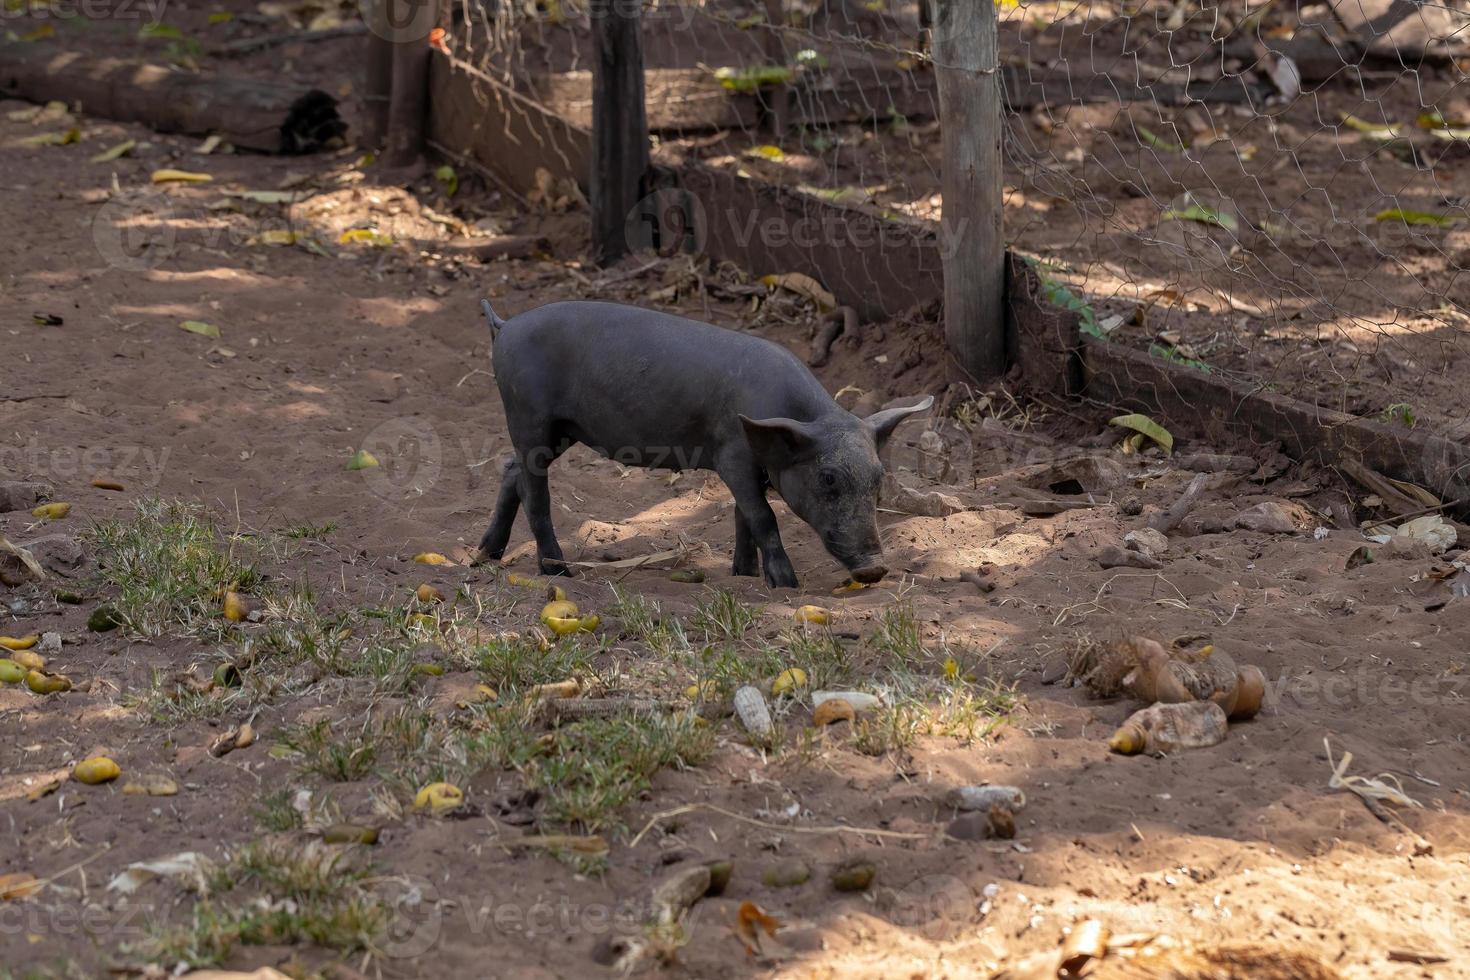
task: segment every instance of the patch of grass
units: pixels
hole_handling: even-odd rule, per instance
[[[502,694],[525,689],[538,684],[560,681],[575,676],[585,676],[592,670],[591,655],[580,636],[563,638],[542,651],[538,641],[532,636],[505,635],[475,646],[470,651],[470,656],[489,684]]]
[[[348,648],[353,644],[354,632],[361,624],[361,618],[357,613],[324,614],[317,608],[314,592],[309,583],[299,582],[282,594],[270,598],[265,602],[266,628],[246,640],[245,661],[256,662],[275,660],[294,666],[310,662],[331,673],[344,674],[350,671],[353,658],[346,655]]]
[[[979,684],[960,683],[949,687],[930,710],[926,729],[932,733],[954,737],[967,742],[984,738],[1011,721],[1012,714],[1019,708],[1022,699],[1013,686],[1006,686],[994,681],[986,681]]]
[[[881,706],[860,716],[853,725],[853,747],[866,755],[879,756],[910,747],[923,729],[925,713],[920,705],[904,700],[894,704]]]
[[[620,623],[623,637],[646,642],[655,654],[665,656],[676,650],[688,648],[688,642],[681,623],[674,617],[665,617],[659,605],[651,600],[613,584],[611,588],[614,601],[607,612]]]
[[[1412,406],[1406,403],[1394,403],[1386,407],[1380,415],[1380,420],[1386,424],[1396,424],[1408,428],[1415,428],[1417,424],[1417,418]]]
[[[124,707],[144,711],[154,723],[173,726],[189,721],[216,719],[223,717],[240,706],[246,698],[245,692],[239,689],[207,689],[182,685],[177,674],[155,669],[152,673],[152,686],[144,695],[127,694],[121,699]]]
[[[788,666],[801,668],[807,673],[810,689],[817,690],[837,688],[849,684],[853,678],[853,669],[849,653],[840,640],[830,629],[790,630],[781,637],[787,653]]]
[[[763,644],[753,651],[720,645],[710,645],[676,658],[676,662],[693,672],[695,685],[702,693],[702,700],[716,701],[730,697],[737,688],[745,684],[773,678],[788,666],[786,651],[777,646]]]
[[[591,719],[559,728],[549,751],[531,760],[523,769],[530,785],[543,791],[547,816],[552,820],[590,834],[617,823],[616,810],[649,787],[652,776],[664,766],[694,766],[705,760],[713,750],[714,734],[691,714],[673,717],[644,716]]]
[[[757,618],[755,611],[732,592],[725,590],[715,590],[699,601],[690,625],[693,630],[704,635],[709,642],[738,642],[754,624]]]
[[[302,844],[256,842],[239,849],[222,865],[213,869],[193,906],[190,921],[182,926],[158,927],[152,936],[127,951],[171,967],[181,963],[194,967],[219,966],[238,945],[291,945],[305,943],[344,953],[368,949],[387,925],[388,913],[382,902],[367,889],[368,869],[355,863],[354,853],[314,843]]]
[[[253,548],[236,537],[226,548],[224,536],[199,508],[179,502],[141,501],[132,519],[101,522],[90,532],[103,582],[116,588],[119,594],[112,604],[125,628],[146,636],[159,636],[172,627],[194,632],[211,623],[219,631],[221,594],[227,587],[246,591],[259,580],[254,564],[236,552],[253,552]]]
[[[477,770],[486,767],[523,771],[530,766],[541,751],[535,718],[537,711],[536,703],[528,699],[499,706],[478,708],[473,726],[475,730],[461,739],[461,747],[466,766]]]
[[[315,525],[308,523],[304,523],[287,527],[280,532],[283,537],[294,540],[303,540],[326,541],[337,529],[338,525],[333,521],[322,525]]]
[[[311,724],[297,726],[286,730],[278,736],[277,742],[291,753],[300,757],[297,761],[298,770],[320,776],[330,781],[345,782],[360,780],[372,772],[377,761],[379,739],[371,724],[341,738],[334,738],[330,720],[323,719]]]
[[[285,832],[300,829],[303,825],[302,814],[292,805],[293,793],[290,789],[271,793],[260,799],[256,807],[252,809],[251,814],[257,825],[264,830],[272,832]]]
[[[912,603],[906,600],[898,602],[884,610],[880,617],[877,628],[869,640],[870,646],[890,660],[892,666],[913,665],[923,658],[922,633]]]

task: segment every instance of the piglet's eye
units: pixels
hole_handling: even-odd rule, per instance
[[[835,474],[829,471],[823,471],[820,475],[820,479],[823,485],[827,487],[833,487],[838,482]]]

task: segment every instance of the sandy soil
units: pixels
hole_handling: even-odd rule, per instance
[[[570,558],[602,561],[691,545],[689,563],[760,611],[754,634],[777,641],[803,602],[829,605],[869,685],[882,690],[894,668],[871,645],[883,612],[910,602],[923,632],[922,675],[941,676],[947,653],[980,683],[1013,684],[1023,703],[998,730],[973,740],[932,733],[880,758],[859,753],[844,725],[805,745],[806,704],[791,707],[785,751],[766,757],[721,718],[715,755],[697,768],[659,773],[650,791],[624,809],[604,874],[580,875],[556,859],[504,845],[524,832],[493,805],[520,785],[514,772],[485,771],[466,787],[475,810],[462,821],[381,812],[367,783],[336,787],[344,812],[384,824],[371,858],[381,894],[397,904],[392,932],[371,954],[342,958],[308,946],[241,946],[228,965],[344,976],[598,976],[591,952],[681,857],[730,857],[736,869],[726,895],[699,903],[677,964],[645,969],[674,976],[978,976],[1055,946],[1065,929],[1094,916],[1116,931],[1304,950],[1350,977],[1469,976],[1464,649],[1470,606],[1429,573],[1434,561],[1417,552],[1347,569],[1361,536],[1312,512],[1339,490],[1326,475],[1263,458],[1260,472],[1217,488],[1175,534],[1160,569],[1100,568],[1095,555],[1177,496],[1193,474],[1158,456],[1123,458],[1101,438],[1106,416],[1012,406],[999,396],[951,453],[957,475],[943,485],[906,471],[903,483],[954,494],[968,509],[948,517],[881,515],[893,575],[881,588],[834,600],[840,572],[809,530],[777,505],[803,589],[772,591],[727,573],[733,537],[727,492],[712,478],[629,472],[577,449],[552,474],[557,523]],[[805,349],[810,327],[798,308],[697,287],[678,264],[631,260],[607,274],[579,266],[578,217],[513,213],[469,183],[458,203],[377,186],[350,153],[301,161],[192,154],[193,142],[85,119],[82,145],[30,148],[17,142],[45,128],[3,115],[24,105],[0,102],[0,298],[0,466],[4,479],[42,479],[74,507],[66,522],[41,526],[24,511],[0,514],[0,533],[21,545],[124,515],[148,496],[199,502],[225,527],[261,534],[301,525],[336,525],[324,541],[299,541],[268,567],[275,581],[309,578],[328,610],[394,603],[423,579],[485,598],[484,628],[527,630],[538,608],[483,568],[423,569],[410,558],[430,549],[461,560],[485,528],[507,440],[476,300],[490,294],[504,315],[579,294],[640,301],[672,284],[677,309]],[[243,624],[220,642],[89,633],[88,610],[54,600],[68,580],[6,590],[5,634],[58,630],[67,644],[52,660],[80,689],[42,700],[17,687],[0,688],[0,819],[8,833],[0,873],[29,872],[49,882],[39,896],[0,905],[0,970],[90,974],[142,965],[122,948],[160,921],[187,922],[193,898],[178,882],[154,880],[125,902],[102,886],[128,864],[194,849],[216,857],[261,835],[251,808],[298,777],[268,749],[288,724],[324,717],[340,732],[383,706],[335,678],[252,705],[258,744],[216,759],[204,747],[242,714],[166,725],[126,706],[154,677],[215,660],[265,627]],[[1268,708],[1215,747],[1160,759],[1111,755],[1106,737],[1136,706],[1060,684],[1066,653],[1081,641],[1134,635],[1208,643],[1267,674]],[[340,228],[404,222],[398,234],[434,235],[432,211],[553,236],[555,258],[474,266],[403,248],[337,245]],[[841,341],[823,382],[866,389],[867,405],[938,387],[927,366],[898,377],[874,358],[937,349],[932,327],[892,325],[861,350]],[[1014,783],[1027,793],[1014,840],[947,841],[947,789],[977,782]],[[164,800],[69,784],[34,803],[23,798],[36,781],[103,746],[127,770],[169,773],[184,789]],[[1040,519],[1021,514],[1049,460],[1082,451],[1117,462],[1083,508]],[[1362,774],[1394,773],[1423,808],[1398,811],[1411,833],[1377,821],[1353,794],[1331,790],[1324,738]],[[705,590],[638,569],[589,572],[566,586],[585,607],[607,608],[611,579],[686,618]],[[609,622],[598,675],[670,696],[685,683]],[[755,901],[787,925],[759,956],[748,955],[730,929],[741,902]],[[1260,501],[1299,507],[1293,533],[1220,530]],[[857,855],[877,865],[875,887],[857,896],[832,891],[825,870]],[[286,181],[319,195],[289,210],[227,198],[225,190],[276,188]],[[443,706],[479,678],[453,670],[404,696]],[[317,236],[331,254],[247,244],[261,230],[285,228]],[[761,872],[795,854],[819,870],[807,885],[766,886]],[[149,189],[148,174],[161,165],[210,172],[213,184]],[[506,559],[509,570],[531,575],[535,564],[523,522]],[[87,157],[129,136],[152,145],[109,165]],[[901,432],[891,464],[914,464],[920,424]],[[347,473],[349,455],[367,446],[385,465]],[[636,836],[658,814],[692,803],[721,808],[687,812]],[[993,563],[990,594],[956,576]],[[178,329],[183,319],[218,325],[218,341]],[[98,474],[121,480],[122,494],[91,487]],[[1406,952],[1444,958],[1439,966],[1402,962]],[[1180,453],[1234,449],[1181,444]]]

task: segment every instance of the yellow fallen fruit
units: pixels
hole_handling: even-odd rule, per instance
[[[97,756],[77,763],[73,770],[72,775],[74,779],[88,785],[94,785],[110,781],[117,778],[120,774],[120,769],[116,762],[104,756]]]
[[[1139,726],[1132,724],[1126,724],[1114,732],[1109,739],[1109,748],[1120,754],[1129,755],[1141,753],[1147,747],[1147,733]]]
[[[225,593],[223,604],[223,613],[225,618],[232,622],[241,622],[245,620],[249,611],[247,603],[241,595],[232,591]]]
[[[422,613],[417,613],[408,615],[407,625],[412,626],[416,626],[431,629],[436,626],[436,621],[434,617],[430,615]]]
[[[449,559],[442,554],[431,552],[424,552],[414,556],[413,561],[417,563],[434,566],[438,566],[450,564]]]
[[[600,618],[596,614],[578,617],[549,618],[544,620],[545,625],[549,628],[558,636],[562,636],[580,632],[593,632],[600,623]]]
[[[199,183],[210,182],[214,179],[208,174],[164,168],[154,171],[151,176],[151,181],[156,184],[173,182],[190,183]]]
[[[179,792],[179,787],[174,781],[164,776],[149,774],[130,780],[122,788],[123,795],[174,796]]]
[[[546,683],[533,687],[530,692],[531,696],[547,699],[553,699],[576,698],[581,692],[581,685],[579,680],[573,678],[566,681]]]
[[[46,664],[46,659],[39,654],[29,649],[17,649],[12,654],[11,659],[27,670],[43,670]]]
[[[356,471],[378,467],[380,464],[376,457],[365,449],[359,449],[352,457],[347,465],[346,469],[350,471]]]
[[[71,683],[69,679],[62,675],[44,673],[37,670],[31,670],[26,673],[25,682],[27,687],[34,693],[45,695],[67,691],[71,689]]]
[[[566,593],[560,586],[553,584],[547,585],[538,579],[511,573],[506,576],[507,583],[513,586],[522,587],[545,588],[549,597],[548,601],[565,601],[567,597]]]
[[[40,505],[33,509],[31,513],[33,517],[55,520],[65,518],[71,509],[71,503],[55,502]]]
[[[796,610],[795,617],[798,622],[810,623],[816,625],[827,625],[830,621],[830,615],[827,610],[815,605],[804,605]]]
[[[546,603],[540,613],[541,622],[549,625],[549,621],[553,619],[564,619],[577,617],[580,611],[576,603],[563,599],[558,599]]]
[[[379,832],[376,828],[346,823],[336,823],[328,826],[322,830],[322,840],[329,844],[355,844],[372,845],[376,844],[379,838]]]
[[[377,247],[390,245],[394,242],[390,236],[382,234],[373,229],[361,228],[345,230],[339,237],[339,244],[366,244]]]
[[[493,701],[498,699],[498,694],[494,687],[481,683],[475,685],[474,691],[482,701]]]
[[[27,650],[36,645],[39,641],[39,636],[35,634],[31,634],[24,637],[17,638],[6,636],[0,636],[0,646],[13,651]]]
[[[823,727],[841,721],[853,722],[855,718],[855,711],[852,705],[846,700],[834,698],[822,702],[813,712],[812,723],[813,727]]]
[[[781,672],[774,681],[772,687],[772,696],[778,696],[805,687],[809,681],[806,672],[800,668],[790,668]]]
[[[459,807],[464,801],[463,791],[453,784],[445,782],[436,782],[425,786],[415,795],[414,810],[426,810],[433,816],[441,816]]]
[[[419,601],[425,603],[439,603],[444,601],[445,597],[442,591],[427,583],[418,586],[416,592],[416,596]]]
[[[693,700],[711,700],[718,696],[719,686],[714,680],[706,680],[697,684],[691,685],[685,691],[687,697]]]
[[[853,580],[849,580],[833,589],[831,594],[838,597],[869,588],[865,584]]]
[[[0,682],[12,684],[19,684],[25,679],[26,669],[12,659],[0,659]]]
[[[445,672],[443,667],[437,664],[422,662],[413,664],[412,673],[430,676],[442,676]]]
[[[247,240],[247,244],[256,245],[285,246],[294,245],[297,241],[297,233],[288,229],[267,229]]]
[[[91,485],[95,488],[118,492],[124,491],[125,487],[121,482],[114,480],[100,477],[92,480]]]

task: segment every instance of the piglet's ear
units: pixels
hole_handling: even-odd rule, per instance
[[[785,418],[754,420],[740,414],[739,418],[745,432],[746,439],[758,461],[767,468],[782,469],[815,449],[816,442],[808,424]]]
[[[876,413],[866,418],[864,422],[874,436],[877,446],[881,450],[899,423],[909,416],[926,411],[932,407],[934,400],[932,396],[927,396],[920,402],[912,406],[890,409]]]

